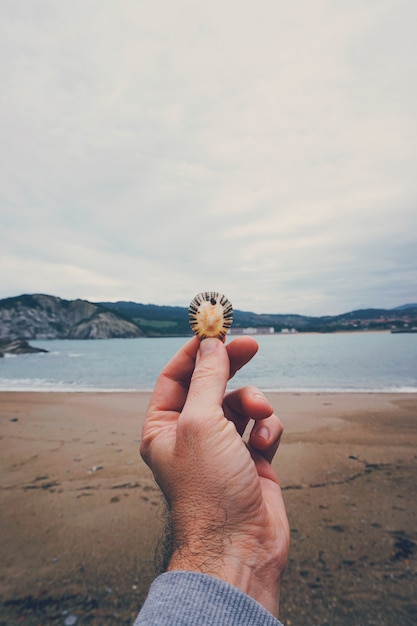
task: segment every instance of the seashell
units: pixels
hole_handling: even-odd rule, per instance
[[[233,308],[231,303],[224,295],[217,292],[210,292],[208,291],[197,294],[189,305],[189,320],[191,328],[196,335],[202,339],[209,337],[216,337],[222,340],[233,323]]]

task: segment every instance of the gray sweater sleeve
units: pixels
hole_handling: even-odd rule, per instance
[[[175,571],[162,574],[153,581],[147,598],[133,626],[283,626],[280,622],[254,600],[236,588],[214,577],[194,572]]]

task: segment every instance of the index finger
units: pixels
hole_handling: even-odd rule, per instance
[[[163,369],[157,380],[151,399],[149,407],[149,413],[162,411],[181,412],[184,406],[195,365],[195,362],[201,339],[194,337],[187,342],[167,364]],[[231,341],[226,347],[230,362],[230,378],[249,361],[253,358],[259,348],[257,342],[251,337],[241,336]]]
[[[183,346],[165,366],[158,377],[151,399],[149,409],[157,411],[173,411],[180,412],[184,405],[195,364],[196,355],[201,341],[195,336]]]

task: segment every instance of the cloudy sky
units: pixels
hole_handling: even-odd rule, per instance
[[[0,179],[0,298],[39,291],[70,299],[121,300],[186,306],[196,292],[214,289],[226,294],[237,309],[276,313],[333,314],[363,307],[392,307],[417,300],[417,3],[413,0],[221,0],[70,0],[0,0]]]

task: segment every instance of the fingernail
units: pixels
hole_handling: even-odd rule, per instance
[[[267,441],[269,439],[270,435],[269,429],[265,426],[261,426],[257,432],[257,435]]]
[[[274,411],[273,407],[265,396],[265,395],[260,392],[256,392],[254,395],[254,398],[264,401],[264,402],[269,404],[272,413]]]
[[[213,352],[216,350],[219,344],[219,340],[216,338],[207,338],[203,340],[202,339],[200,346],[200,356],[204,356]]]

